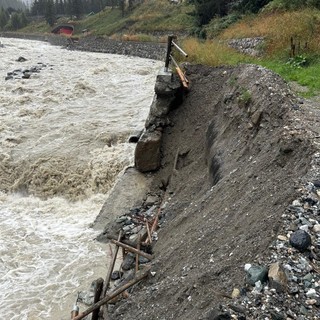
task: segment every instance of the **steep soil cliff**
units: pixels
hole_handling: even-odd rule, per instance
[[[252,290],[245,281],[244,265],[248,263],[267,266],[276,260],[285,265],[286,254],[295,254],[295,249],[289,248],[286,253],[274,255],[272,246],[288,221],[288,208],[294,199],[299,199],[304,184],[320,180],[317,154],[318,150],[320,109],[294,96],[285,82],[277,75],[259,66],[244,65],[233,68],[215,68],[186,65],[186,71],[191,83],[191,89],[180,106],[169,113],[169,124],[163,131],[161,170],[154,174],[151,193],[166,198],[157,241],[154,247],[155,259],[152,263],[154,275],[134,289],[128,299],[118,302],[114,307],[110,307],[109,319],[231,319],[231,313],[234,319],[274,319],[273,314],[287,318],[315,319],[319,314],[316,303],[307,307],[307,314],[298,313],[302,304],[301,297],[287,291],[279,295],[283,301],[278,304],[262,299],[263,291],[253,298],[246,293]],[[239,288],[242,296],[234,299],[230,297],[234,288]],[[315,210],[319,210],[319,198],[315,192]],[[306,259],[311,259],[307,253],[297,253]],[[319,261],[313,257],[312,264],[317,265]],[[318,241],[315,233],[311,241]],[[258,296],[261,303],[255,303]]]

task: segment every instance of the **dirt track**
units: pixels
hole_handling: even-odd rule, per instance
[[[307,314],[299,313],[304,302],[300,296],[287,292],[268,300],[258,296],[264,302],[256,305],[249,293],[241,298],[231,300],[225,296],[230,296],[234,288],[239,288],[242,293],[252,291],[245,282],[244,264],[267,265],[278,260],[284,264],[288,252],[310,259],[308,253],[290,251],[275,255],[272,246],[288,221],[287,207],[301,195],[301,188],[308,182],[319,180],[319,168],[314,156],[319,150],[319,132],[320,110],[317,103],[308,102],[294,96],[285,82],[277,75],[261,67],[249,65],[232,68],[213,68],[202,66],[187,66],[187,74],[191,82],[191,89],[184,102],[169,114],[170,125],[164,129],[162,169],[154,175],[152,193],[167,199],[154,251],[156,258],[153,265],[154,276],[136,288],[129,298],[116,304],[108,315],[110,319],[229,319],[231,313],[235,319],[274,319],[273,313],[288,319],[316,319],[320,317],[317,304],[307,307]],[[239,308],[238,313],[230,308],[230,304]],[[311,262],[320,265],[316,258]],[[312,160],[315,166],[310,171]],[[314,277],[314,284],[320,279]]]

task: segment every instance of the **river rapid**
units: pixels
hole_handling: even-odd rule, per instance
[[[99,277],[105,277],[110,257],[109,246],[93,241],[97,234],[90,227],[118,176],[126,166],[132,165],[134,145],[127,142],[130,134],[143,128],[153,96],[155,77],[162,62],[138,58],[87,52],[70,51],[41,42],[17,39],[0,38],[0,82],[1,86],[0,95],[0,312],[9,320],[70,319],[70,312],[78,291],[88,290],[92,281]],[[30,79],[15,79],[5,80],[7,73],[17,69],[25,69],[40,65],[40,71],[31,75]],[[18,57],[24,57],[27,61],[17,62]]]

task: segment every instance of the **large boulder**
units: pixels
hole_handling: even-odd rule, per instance
[[[135,165],[136,169],[142,172],[154,171],[160,169],[160,157],[161,153],[160,153],[162,133],[160,130],[155,130],[153,131],[145,131],[139,140],[136,147],[135,152]]]

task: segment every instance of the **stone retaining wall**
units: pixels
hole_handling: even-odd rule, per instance
[[[233,48],[242,53],[247,54],[253,56],[260,56],[262,53],[262,49],[264,42],[264,38],[262,37],[256,37],[254,38],[249,38],[233,39],[228,41],[228,45]]]

